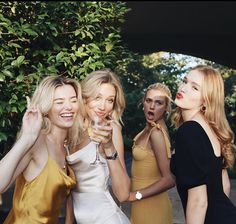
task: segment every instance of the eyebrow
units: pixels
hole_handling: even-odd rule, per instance
[[[199,87],[201,86],[199,84],[195,82],[190,80],[191,83],[198,86]],[[184,77],[185,80],[189,81],[187,77]]]
[[[111,95],[106,98],[111,98],[111,97],[115,98],[117,96],[115,95]],[[102,94],[100,93],[95,97],[100,96],[102,96]]]
[[[64,100],[65,99],[61,97],[59,98],[54,99],[54,101],[60,100]],[[77,98],[77,96],[74,96],[70,97],[70,99],[75,98]]]
[[[154,99],[147,97],[146,100],[148,99],[149,100],[157,102],[163,102],[164,104],[165,100],[161,99]]]

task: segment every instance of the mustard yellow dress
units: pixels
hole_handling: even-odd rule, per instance
[[[4,223],[5,224],[58,224],[59,220],[58,220],[62,205],[66,197],[69,193],[72,187],[74,187],[76,184],[75,176],[71,168],[67,165],[67,174],[63,171],[53,159],[48,154],[48,160],[45,166],[39,175],[30,182],[26,181],[23,174],[19,175],[16,181],[15,189],[13,199],[13,206],[9,214]]]
[[[171,157],[170,144],[167,133],[159,124],[155,124],[155,126],[151,130],[145,142],[144,146],[137,145],[135,142],[138,139],[142,132],[139,133],[134,139],[134,143],[132,152],[133,156],[131,171],[132,191],[139,190],[146,187],[159,180],[161,177],[160,171],[153,151],[147,147],[148,142],[151,132],[155,128],[161,130],[164,136],[166,145],[167,152],[167,156],[170,158]],[[131,224],[172,224],[172,205],[167,192],[162,193],[157,195],[142,199],[139,201],[132,202],[131,207]]]

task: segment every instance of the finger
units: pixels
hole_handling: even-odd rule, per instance
[[[94,132],[94,136],[95,135],[98,137],[109,138],[110,135],[111,137],[111,131],[103,130],[95,130]]]
[[[26,97],[27,103],[27,108],[30,108],[30,103],[31,105],[30,99],[27,95]]]

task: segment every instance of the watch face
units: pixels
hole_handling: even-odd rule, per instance
[[[142,194],[140,192],[136,192],[136,195],[135,195],[138,200],[140,200],[142,198]]]

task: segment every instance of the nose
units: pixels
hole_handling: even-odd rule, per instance
[[[102,100],[100,101],[98,106],[99,110],[104,110],[105,108],[105,100]]]
[[[65,104],[65,109],[68,110],[72,110],[72,103],[70,101],[66,101]]]
[[[156,108],[155,107],[155,102],[151,102],[150,107],[152,109]]]
[[[188,88],[186,84],[182,84],[181,86],[180,84],[179,91],[180,92],[186,92],[187,88]]]

